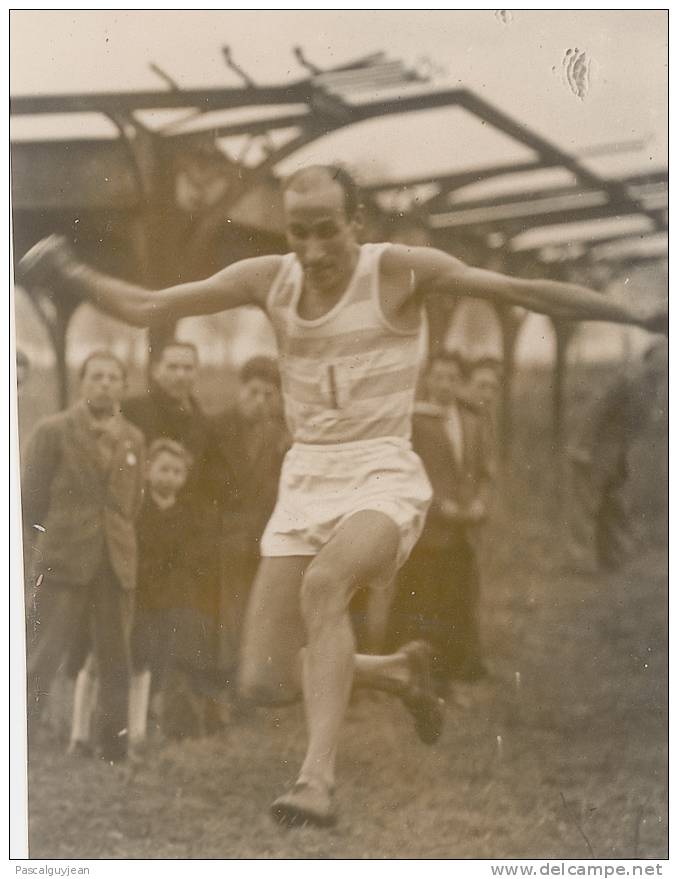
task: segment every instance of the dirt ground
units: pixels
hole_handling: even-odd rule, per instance
[[[431,748],[418,742],[404,707],[387,696],[352,704],[341,743],[338,773],[339,824],[333,830],[281,830],[268,818],[268,804],[293,781],[305,746],[301,707],[258,711],[212,737],[158,746],[137,771],[65,756],[62,742],[48,741],[32,753],[29,770],[30,852],[32,858],[663,858],[667,856],[667,600],[664,445],[645,439],[634,452],[634,513],[638,534],[638,552],[620,574],[608,575],[561,574],[557,564],[558,470],[552,464],[544,408],[530,406],[515,443],[523,449],[504,484],[504,501],[487,538],[483,606],[486,651],[492,672],[490,682],[459,688],[440,742]]]

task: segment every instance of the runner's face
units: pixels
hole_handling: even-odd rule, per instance
[[[347,282],[354,269],[357,245],[355,220],[351,220],[346,216],[343,189],[336,183],[329,179],[303,191],[287,190],[284,197],[287,236],[289,245],[300,261],[306,277],[315,288],[332,292]]]
[[[441,406],[448,406],[456,400],[459,392],[461,380],[461,373],[457,363],[438,360],[434,362],[429,371],[427,378],[427,385],[430,401]]]
[[[118,408],[125,389],[125,379],[120,366],[115,361],[103,358],[94,358],[88,363],[81,384],[81,396],[93,412],[104,414],[113,414]]]

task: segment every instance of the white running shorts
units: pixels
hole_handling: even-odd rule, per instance
[[[276,506],[261,539],[261,553],[264,557],[316,555],[350,516],[358,512],[374,510],[387,515],[398,527],[400,534],[398,567],[404,563],[420,536],[432,496],[432,489],[422,463],[407,440],[388,437],[340,444],[324,445],[294,444],[285,457],[282,470]]]

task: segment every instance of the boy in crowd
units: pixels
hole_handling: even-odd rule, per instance
[[[193,568],[193,542],[186,539],[189,514],[182,491],[190,475],[192,458],[183,445],[169,438],[158,438],[151,444],[148,456],[146,494],[138,524],[139,560],[137,603],[132,639],[132,656],[134,672],[130,697],[130,735],[132,743],[139,745],[145,739],[150,691],[162,693],[170,676],[185,673],[189,679],[206,665],[210,653],[204,616],[197,608],[191,592],[196,587]],[[168,724],[163,716],[161,726],[166,732]]]

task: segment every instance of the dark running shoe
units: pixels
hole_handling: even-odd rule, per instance
[[[306,782],[297,782],[290,791],[275,800],[271,807],[271,814],[278,823],[289,828],[311,825],[319,827],[328,827],[336,824],[336,813],[332,794],[330,790],[325,787],[312,785]]]
[[[429,644],[423,641],[413,641],[401,648],[400,652],[405,654],[410,672],[410,682],[400,695],[401,700],[413,716],[416,732],[422,742],[430,745],[436,743],[441,734],[444,721],[445,702],[437,695],[432,672],[433,651]]]

